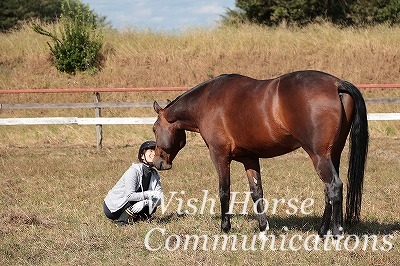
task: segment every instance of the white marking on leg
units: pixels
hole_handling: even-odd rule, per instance
[[[261,231],[259,234],[259,239],[262,241],[266,241],[267,240],[266,231]]]
[[[259,235],[259,239],[262,241],[266,241],[267,240],[266,231],[268,231],[270,229],[268,221],[267,222],[266,229],[264,231],[260,231]]]

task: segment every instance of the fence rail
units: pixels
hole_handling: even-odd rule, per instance
[[[91,109],[96,108],[135,108],[152,107],[153,103],[151,102],[99,102],[85,103],[58,103],[48,104],[38,103],[16,104],[0,104],[0,109],[78,109],[87,108]],[[164,102],[160,102],[160,104],[164,104]],[[400,103],[400,98],[399,101]]]
[[[102,117],[90,118],[68,117],[42,117],[40,118],[0,118],[0,125],[34,125],[65,124],[88,125],[128,125],[139,124],[148,125],[152,124],[156,121],[156,117]],[[380,121],[385,120],[400,120],[400,113],[371,113],[367,115],[368,120],[376,120]]]
[[[96,108],[137,108],[152,107],[154,103],[150,102],[95,102],[87,103],[81,102],[83,103],[45,103],[47,104],[41,103],[34,103],[16,104],[12,104],[0,103],[0,109],[78,109],[87,108],[91,109]],[[364,100],[368,103],[400,103],[400,98],[367,98]],[[165,102],[159,102],[162,105],[167,103]]]
[[[20,89],[0,90],[0,94],[8,94],[41,93],[83,93],[87,92],[90,93],[99,92],[97,93],[104,92],[138,92],[142,91],[146,92],[153,91],[186,91],[191,87],[138,87],[136,88],[76,88],[54,89]],[[390,85],[389,83],[385,85]],[[399,86],[400,89],[400,83]]]
[[[151,91],[186,91],[192,87],[138,87],[136,88],[78,88],[44,89],[39,88],[37,89],[12,89],[0,90],[0,94],[13,94],[34,93],[69,93],[100,92],[128,92]],[[396,89],[400,89],[400,84],[355,84],[358,88],[363,89],[378,89],[387,88]]]
[[[42,125],[57,124],[96,125],[97,145],[100,149],[102,146],[102,125],[123,125],[146,124],[154,124],[156,117],[101,117],[101,108],[137,108],[152,107],[152,102],[100,102],[100,92],[105,92],[109,93],[116,92],[148,92],[185,91],[191,88],[187,87],[150,87],[148,88],[83,88],[61,89],[42,89],[0,90],[0,94],[19,94],[42,93],[93,93],[94,97],[94,102],[88,103],[14,103],[0,103],[0,109],[70,109],[91,108],[95,110],[95,118],[65,117],[46,117],[24,118],[0,118],[0,125]],[[371,113],[367,115],[369,120],[400,120],[400,113]],[[356,84],[357,87],[362,89],[371,88],[381,88],[400,89],[400,84]],[[366,102],[375,103],[400,103],[400,98],[372,98],[366,100]],[[167,103],[161,103],[162,105]]]
[[[0,118],[0,125],[45,125],[56,124],[60,125],[65,124],[88,125],[124,125],[143,124],[147,125],[152,124],[156,121],[156,117],[100,117],[90,118],[68,117],[41,117],[39,118]]]

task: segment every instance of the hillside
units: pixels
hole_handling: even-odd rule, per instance
[[[398,62],[400,51],[400,27],[389,28],[381,26],[363,29],[339,29],[327,24],[325,25],[314,25],[304,28],[269,28],[254,26],[244,26],[240,28],[195,29],[178,34],[155,33],[131,30],[125,32],[105,31],[104,53],[107,59],[102,71],[95,75],[81,74],[73,76],[57,72],[51,64],[47,42],[48,38],[35,33],[27,26],[20,31],[9,34],[0,34],[0,89],[19,88],[111,87],[166,86],[191,86],[222,73],[238,73],[262,79],[269,78],[294,70],[307,69],[316,69],[328,72],[355,83],[397,83],[400,70]]]

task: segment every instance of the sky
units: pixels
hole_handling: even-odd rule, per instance
[[[227,8],[235,9],[235,0],[144,0],[82,0],[83,3],[89,4],[90,8],[100,15],[107,17],[107,21],[111,22],[114,28],[122,30],[131,27],[142,29],[150,29],[154,31],[164,30],[165,31],[177,31],[188,28],[197,27],[210,27],[214,25],[216,21],[220,20],[220,16],[225,14]]]

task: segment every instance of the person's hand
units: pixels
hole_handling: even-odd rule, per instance
[[[147,199],[158,197],[158,194],[160,194],[156,191],[151,190],[148,190],[143,192],[144,194],[144,198]]]
[[[144,207],[148,205],[148,200],[144,200],[140,201],[136,203],[130,208],[133,213],[137,213],[141,211]]]

